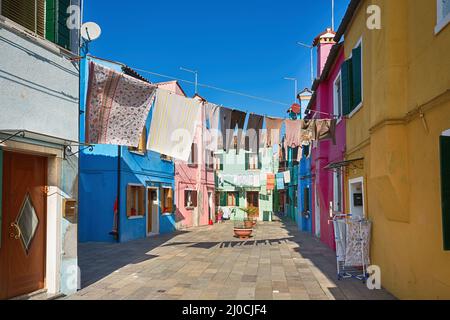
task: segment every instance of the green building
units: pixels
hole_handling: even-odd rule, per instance
[[[227,208],[231,212],[230,217],[233,220],[242,220],[247,216],[243,209],[253,207],[258,213],[258,221],[271,221],[274,210],[273,201],[273,197],[274,191],[267,190],[267,173],[273,173],[278,171],[278,158],[274,158],[273,152],[272,148],[260,148],[258,153],[253,153],[243,149],[238,150],[235,142],[233,147],[226,152],[221,150],[215,153],[216,169],[215,179],[216,181],[216,202],[220,208]]]

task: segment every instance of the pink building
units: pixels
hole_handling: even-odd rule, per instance
[[[196,129],[190,158],[188,162],[175,160],[175,202],[176,206],[175,217],[176,229],[184,229],[195,226],[207,225],[210,220],[215,221],[215,182],[213,162],[213,154],[205,149],[205,145],[202,138],[204,129],[202,125],[205,121],[205,116],[203,111],[196,127]],[[187,96],[177,81],[169,81],[171,82],[159,83],[157,87],[185,96]],[[197,95],[193,98],[203,101],[205,100]]]
[[[318,119],[328,119],[336,116],[338,120],[336,131],[336,145],[330,140],[319,141],[313,145],[311,158],[312,192],[313,229],[317,237],[331,248],[335,249],[333,224],[331,220],[333,214],[343,212],[344,206],[342,164],[345,155],[346,141],[345,119],[343,118],[342,103],[342,93],[341,66],[344,60],[343,44],[336,44],[333,39],[336,34],[330,29],[328,29],[314,40],[314,44],[317,48],[318,73],[312,89],[314,93],[308,108],[311,112],[309,116]]]

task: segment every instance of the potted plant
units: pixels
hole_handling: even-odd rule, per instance
[[[258,216],[258,208],[254,207],[250,207],[243,209],[246,213],[247,219],[251,221],[253,227],[254,226],[255,226],[257,222]]]
[[[235,237],[237,237],[242,240],[250,238],[251,235],[253,231],[252,227],[247,227],[245,223],[245,219],[242,221],[235,221],[234,227],[234,231]]]

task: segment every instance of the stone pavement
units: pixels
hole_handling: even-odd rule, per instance
[[[297,231],[296,226],[289,222],[274,221],[276,222],[260,222],[255,229],[253,239],[242,241],[233,237],[233,223],[229,222],[212,226],[198,227],[168,235],[163,235],[121,244],[79,244],[79,257],[83,289],[65,299],[159,299],[214,300],[218,299],[241,300],[280,300],[371,299],[396,299],[384,290],[370,290],[361,282],[353,279],[337,281],[335,253],[310,235]]]

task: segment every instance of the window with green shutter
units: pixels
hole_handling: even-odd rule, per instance
[[[46,36],[45,35],[45,27],[46,23],[45,18],[45,0],[38,0],[34,1],[26,0],[0,0],[1,9],[0,11],[3,16],[11,20],[32,32],[42,37]]]
[[[353,96],[352,107],[352,112],[362,101],[362,57],[361,44],[352,50],[352,87],[353,91],[352,98]]]
[[[440,151],[441,173],[441,187],[442,209],[443,233],[444,250],[450,251],[450,136],[440,136]]]
[[[67,13],[67,10],[70,5],[70,0],[46,0],[46,39],[58,45],[67,49],[70,49],[70,31],[67,25],[67,20],[69,17],[69,13]]]
[[[343,62],[341,67],[342,89],[342,96],[343,112],[344,116],[348,116],[352,110],[353,101],[352,94],[353,96],[352,69],[352,59]]]
[[[227,193],[225,192],[220,192],[220,206],[227,206]]]

